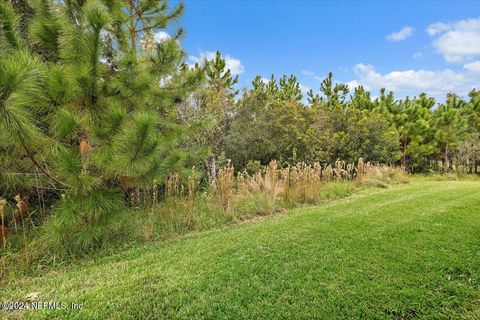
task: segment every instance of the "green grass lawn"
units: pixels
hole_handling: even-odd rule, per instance
[[[314,207],[292,210],[285,214],[260,219],[211,231],[194,234],[174,240],[153,243],[94,261],[83,262],[76,266],[49,271],[41,277],[21,279],[0,290],[0,301],[23,300],[29,292],[39,292],[38,300],[83,303],[83,310],[11,312],[0,314],[8,318],[123,319],[173,318],[190,319],[198,318],[215,319],[360,319],[409,319],[413,318],[436,319],[480,319],[480,182],[438,181],[416,180],[412,183],[381,190],[366,190],[350,197]]]

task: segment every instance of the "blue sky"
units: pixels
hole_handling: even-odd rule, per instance
[[[241,86],[249,86],[256,74],[268,79],[273,72],[278,77],[283,74],[295,74],[303,87],[318,90],[320,80],[331,70],[337,81],[349,83],[353,86],[360,84],[376,92],[382,86],[395,90],[399,96],[414,95],[424,91],[439,98],[452,89],[463,95],[473,87],[480,88],[480,2],[444,1],[409,2],[379,1],[206,1],[185,1],[187,11],[180,23],[186,30],[186,35],[182,42],[192,61],[203,56],[209,56],[216,50],[222,51],[234,72],[239,74]]]

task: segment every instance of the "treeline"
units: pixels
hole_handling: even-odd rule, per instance
[[[453,93],[448,94],[444,103],[437,104],[435,99],[424,94],[414,98],[396,99],[393,93],[381,89],[379,97],[373,99],[370,93],[359,86],[351,93],[346,85],[333,82],[332,73],[321,82],[320,95],[308,91],[306,103],[295,76],[283,76],[278,82],[273,76],[266,84],[258,76],[253,82],[253,88],[244,91],[239,100],[231,104],[232,111],[224,115],[227,124],[224,134],[217,137],[217,141],[224,141],[224,148],[218,155],[225,154],[225,158],[231,159],[237,168],[249,167],[256,161],[264,164],[275,158],[282,163],[311,162],[331,163],[338,159],[353,162],[360,158],[373,162],[401,165],[411,172],[448,171],[454,170],[464,173],[478,173],[480,145],[480,91],[472,90],[466,100]]]
[[[180,28],[172,31],[172,23],[180,17],[184,9],[183,4],[170,8],[165,1],[155,0],[77,0],[60,2],[52,0],[10,0],[0,2],[0,191],[3,234],[12,228],[11,223],[22,223],[24,216],[35,214],[32,226],[48,220],[56,235],[79,235],[75,240],[88,244],[116,225],[126,208],[141,206],[145,199],[160,198],[166,188],[165,181],[175,173],[188,184],[188,176],[199,182],[199,188],[209,188],[215,183],[220,168],[227,167],[238,172],[258,173],[274,159],[280,168],[301,163],[326,167],[339,159],[354,164],[361,158],[370,163],[401,165],[411,172],[446,171],[478,172],[480,120],[480,91],[472,90],[466,101],[452,92],[441,105],[423,93],[416,98],[399,100],[382,89],[378,98],[374,98],[360,86],[351,93],[346,85],[335,83],[331,74],[322,82],[319,94],[310,93],[304,98],[295,76],[263,81],[259,76],[254,80],[251,88],[237,91],[238,79],[228,71],[220,53],[211,61],[204,61],[193,66],[188,65],[179,41],[184,31]],[[155,32],[169,28],[170,38],[155,39]]]

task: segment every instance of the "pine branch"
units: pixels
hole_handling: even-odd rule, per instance
[[[23,146],[23,147],[27,155],[37,168],[41,171],[48,177],[59,184],[60,184],[66,187],[70,187],[67,184],[61,181],[50,173],[47,169],[36,160],[34,156],[28,148],[24,145]]]

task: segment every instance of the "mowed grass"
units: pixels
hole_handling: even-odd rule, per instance
[[[412,183],[383,190],[369,190],[319,206],[292,210],[285,214],[261,219],[168,241],[157,242],[94,261],[84,262],[76,266],[49,272],[37,278],[24,278],[1,288],[0,301],[23,300],[29,292],[39,292],[38,301],[49,301],[83,303],[83,310],[69,310],[14,312],[0,314],[8,318],[123,319],[314,319],[382,319],[386,318],[401,319],[421,318],[426,319],[480,319],[480,182],[419,180]]]

